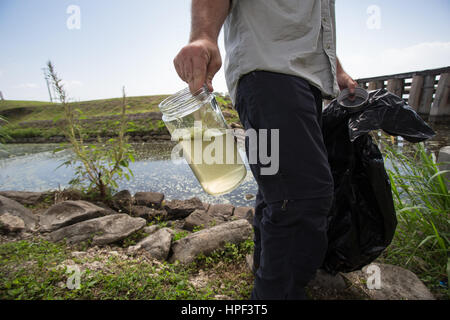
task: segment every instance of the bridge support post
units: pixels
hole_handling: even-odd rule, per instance
[[[418,113],[422,114],[427,115],[430,113],[431,106],[433,98],[434,89],[435,75],[427,75],[424,79],[423,89],[419,104]]]
[[[443,73],[440,77],[436,91],[435,96],[430,112],[430,116],[450,115],[450,97],[449,99],[450,92],[450,73]]]
[[[408,104],[417,112],[419,110],[420,100],[422,94],[422,90],[424,81],[424,77],[419,75],[414,75],[416,76],[413,76],[411,87],[408,100]]]
[[[387,85],[387,90],[400,97],[401,99],[403,94],[404,81],[403,79],[389,79]]]

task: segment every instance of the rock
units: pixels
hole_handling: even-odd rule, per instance
[[[231,112],[223,110],[222,109],[222,113],[225,118],[232,118],[234,116]]]
[[[230,221],[233,214],[234,208],[231,204],[213,204],[209,206],[207,211],[198,209],[193,212],[186,218],[184,223],[183,228],[184,229],[191,231],[196,227],[202,226],[206,228],[220,224],[225,222]]]
[[[226,218],[220,215],[215,216],[208,211],[202,210],[197,209],[188,216],[185,220],[183,227],[183,229],[191,231],[196,227],[202,227],[207,228],[213,226],[218,225],[227,221],[228,221]]]
[[[148,206],[133,206],[132,205],[130,214],[135,217],[138,217],[143,218],[147,221],[150,222],[155,220],[159,217],[161,220],[165,220],[167,216],[167,212],[164,210],[159,210],[147,207]]]
[[[211,204],[207,212],[211,215],[214,216],[220,216],[224,218],[229,220],[233,214],[234,208],[232,205],[228,204]]]
[[[135,245],[128,248],[128,253],[133,253],[141,249],[148,254],[153,258],[161,261],[165,261],[168,257],[173,236],[174,232],[168,228],[162,228],[142,240]]]
[[[234,212],[232,218],[233,220],[242,219],[246,219],[251,225],[253,222],[254,212],[254,208],[252,207],[236,207],[234,210]]]
[[[34,216],[32,212],[16,201],[10,199],[0,195],[0,216],[6,213],[18,217],[24,221],[26,231],[35,231],[38,226],[38,217]]]
[[[131,234],[141,229],[146,225],[146,221],[141,218],[133,218],[126,214],[113,214],[80,222],[72,225],[67,226],[52,232],[48,235],[51,241],[59,241],[66,239],[68,243],[76,243],[87,240],[91,240],[93,245],[102,245],[112,243],[125,238]]]
[[[162,201],[164,200],[164,194],[156,192],[137,192],[134,197],[135,199],[135,204],[138,205],[145,206],[153,208],[161,208]]]
[[[23,205],[34,205],[46,198],[46,197],[51,196],[51,193],[39,192],[16,191],[0,191],[0,195],[5,197],[16,201]]]
[[[353,286],[357,286],[366,293],[371,300],[435,300],[435,298],[419,278],[412,272],[401,267],[387,264],[373,263],[370,265],[365,267],[361,270],[343,274],[343,276],[353,284]],[[374,276],[373,271],[367,268],[374,265],[378,266],[380,278],[380,289],[368,289],[367,283],[371,282],[369,278]]]
[[[159,231],[159,227],[156,225],[150,225],[152,226],[147,226],[143,228],[143,232],[149,235],[157,231],[158,229]]]
[[[122,212],[130,213],[133,200],[131,193],[127,190],[123,190],[121,191],[116,193],[111,199],[112,207],[116,210]]]
[[[172,255],[169,259],[169,262],[174,262],[178,260],[182,263],[190,263],[194,261],[196,256],[200,254],[204,254],[207,255],[213,252],[214,250],[223,248],[226,243],[232,243],[236,244],[244,241],[250,238],[252,234],[252,228],[248,221],[244,219],[229,222],[207,229],[202,230],[191,234],[177,241],[172,244]]]
[[[70,200],[58,203],[52,206],[42,214],[40,219],[41,227],[41,231],[46,232],[54,231],[59,228],[74,224],[82,221],[107,215],[108,211],[105,209],[95,205],[89,202],[80,200],[76,201]]]
[[[11,213],[6,212],[0,216],[0,230],[7,233],[12,233],[19,232],[25,229],[25,224],[23,220],[20,217],[9,214]]]
[[[186,217],[190,215],[194,211],[197,209],[204,209],[203,203],[197,198],[195,197],[187,200],[177,200],[167,201],[164,206],[164,208],[168,213],[167,219],[171,220],[172,219],[181,219]]]
[[[203,203],[204,210],[207,211],[208,211],[208,210],[210,206],[210,204],[208,203]]]
[[[250,200],[254,198],[255,196],[252,194],[245,194],[244,198],[247,200]]]
[[[183,230],[183,228],[185,221],[184,219],[179,219],[181,220],[177,220],[167,221],[166,223],[167,227],[169,227],[174,230],[184,231],[185,231],[185,229]]]
[[[83,198],[83,193],[79,190],[71,188],[67,189],[65,189],[62,191],[58,193],[58,192],[55,193],[56,197],[56,202],[71,200],[75,201],[84,199]]]

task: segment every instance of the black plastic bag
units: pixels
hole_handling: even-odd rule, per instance
[[[322,267],[328,272],[334,274],[338,272],[349,272],[360,269],[378,257],[391,242],[395,232],[397,222],[389,178],[385,170],[382,154],[368,133],[372,130],[381,129],[390,135],[399,135],[410,142],[419,142],[432,137],[435,133],[401,98],[383,89],[370,92],[367,106],[361,111],[354,113],[350,113],[333,100],[323,112],[323,135],[334,180],[334,200],[328,219],[328,250]]]

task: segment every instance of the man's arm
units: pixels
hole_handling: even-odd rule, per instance
[[[189,44],[183,47],[175,58],[174,63],[177,72],[181,79],[189,84],[190,91],[193,93],[197,91],[206,83],[210,91],[213,91],[212,80],[214,76],[220,68],[222,64],[220,53],[217,43],[218,36],[221,28],[228,14],[230,5],[230,0],[192,0],[192,14],[191,31]]]
[[[355,89],[358,85],[357,82],[352,79],[344,70],[338,58],[337,60],[337,64],[336,75],[338,84],[340,89],[342,90],[346,88],[348,88],[351,94],[353,94]]]

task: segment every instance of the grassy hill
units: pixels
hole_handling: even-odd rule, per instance
[[[37,101],[26,101],[6,100],[0,102],[0,115],[8,120],[0,128],[0,136],[8,135],[10,139],[5,142],[39,142],[56,141],[51,137],[58,137],[62,139],[63,133],[61,127],[61,121],[64,117],[64,112],[62,104]],[[132,136],[144,136],[167,133],[159,114],[150,114],[159,111],[158,105],[168,95],[156,95],[152,96],[127,97],[127,113],[130,119],[129,123],[128,134]],[[82,112],[81,118],[89,135],[93,138],[100,136],[115,136],[114,124],[120,113],[122,98],[96,100],[75,102],[71,103]],[[239,121],[236,111],[231,108],[231,102],[228,97],[217,95],[216,99],[224,112],[225,118],[231,122]]]
[[[0,102],[0,115],[6,117],[11,124],[29,121],[44,120],[53,120],[60,119],[65,113],[60,103],[54,103],[35,101],[24,101],[6,100]],[[87,117],[116,115],[120,113],[121,98],[114,98],[108,99],[74,102],[72,103],[83,112],[83,115]],[[129,106],[128,113],[132,114],[146,112],[158,111],[158,104],[168,95],[151,96],[131,97],[126,99]]]

